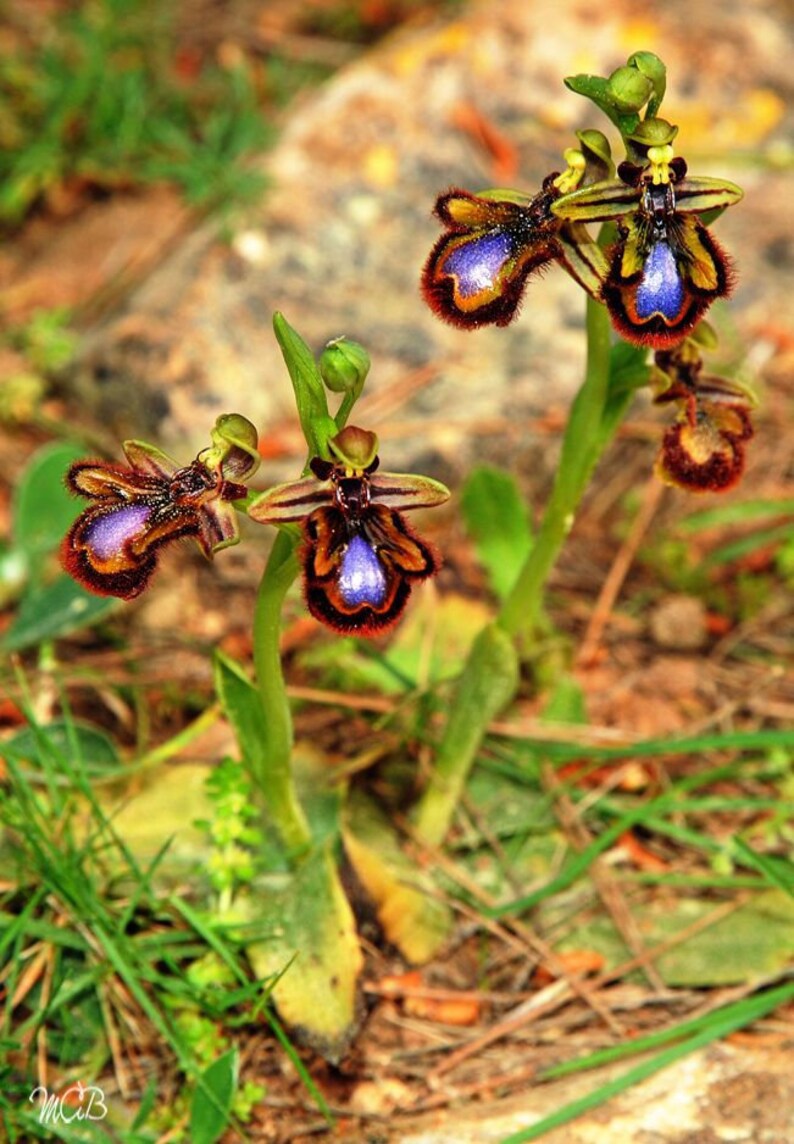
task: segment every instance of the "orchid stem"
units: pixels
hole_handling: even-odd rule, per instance
[[[261,754],[262,765],[255,779],[288,854],[296,855],[306,851],[311,845],[312,835],[294,785],[291,766],[294,736],[291,713],[285,685],[280,652],[281,612],[286,593],[299,571],[294,538],[287,532],[279,531],[273,546],[258,589],[253,627],[254,659],[257,685],[264,716],[266,737]]]

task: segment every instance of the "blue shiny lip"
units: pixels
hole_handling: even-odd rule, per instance
[[[659,240],[652,245],[645,262],[641,280],[637,288],[635,304],[637,316],[644,321],[658,314],[667,321],[672,322],[678,317],[685,300],[685,290],[673,251],[667,240]]]
[[[122,554],[128,541],[132,540],[143,529],[152,513],[152,506],[144,504],[126,504],[113,507],[108,511],[96,516],[87,529],[84,536],[84,542],[96,558],[102,561],[112,560]]]
[[[509,235],[503,231],[496,231],[491,233],[475,237],[451,251],[441,265],[442,273],[454,276],[457,280],[459,293],[463,297],[468,298],[482,291],[491,289],[506,261],[512,254],[513,243]]]
[[[345,604],[349,607],[355,608],[364,606],[377,607],[381,605],[386,597],[387,587],[386,575],[374,549],[359,534],[354,534],[347,546],[342,557],[339,570],[338,583],[339,592]]]

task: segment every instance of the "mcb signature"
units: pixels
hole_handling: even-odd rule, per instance
[[[38,1117],[40,1123],[68,1123],[104,1119],[108,1112],[103,1091],[96,1085],[84,1085],[79,1081],[57,1094],[50,1093],[45,1086],[39,1085],[31,1093],[29,1097],[30,1102],[41,1101]]]

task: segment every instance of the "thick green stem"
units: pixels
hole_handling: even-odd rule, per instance
[[[554,485],[536,538],[511,592],[505,601],[498,619],[501,626],[526,648],[534,634],[543,599],[546,582],[570,529],[593,469],[606,443],[602,431],[602,422],[608,391],[610,355],[610,323],[604,306],[588,298],[586,319],[587,333],[587,361],[585,379],[573,402],[566,429]]]
[[[438,752],[433,775],[414,812],[415,833],[427,845],[440,845],[448,829],[455,807],[489,722],[514,696],[519,676],[515,665],[517,645],[528,646],[534,634],[543,599],[546,581],[567,535],[593,469],[611,434],[604,432],[604,420],[609,385],[610,363],[610,323],[603,305],[588,299],[586,323],[588,343],[585,380],[573,403],[566,430],[554,487],[535,542],[496,621],[475,641],[451,701],[450,714]]]
[[[293,739],[292,719],[286,691],[280,652],[281,614],[284,598],[298,571],[294,537],[285,532],[278,533],[259,586],[254,617],[254,660],[257,684],[264,716],[265,738],[255,779],[288,853],[293,854],[304,851],[310,846],[312,838],[310,829],[295,789],[291,766]]]
[[[478,750],[487,725],[513,699],[519,679],[518,664],[514,643],[508,634],[493,622],[483,629],[475,640],[462,673],[457,683],[442,741],[436,754],[435,765],[427,787],[415,810],[414,827],[416,837],[426,845],[437,846],[442,842],[461,794],[469,770]]]

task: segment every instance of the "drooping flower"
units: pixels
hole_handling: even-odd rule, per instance
[[[349,425],[329,441],[332,459],[313,458],[310,467],[314,476],[287,483],[268,490],[248,506],[249,517],[262,523],[302,523],[304,541],[301,554],[306,601],[312,616],[339,633],[377,636],[392,627],[404,610],[413,584],[434,575],[440,565],[436,553],[410,527],[400,511],[442,504],[450,494],[438,481],[409,474],[378,473],[377,440],[375,434]]]
[[[97,594],[132,599],[145,589],[156,567],[158,551],[164,544],[182,537],[193,537],[209,559],[214,553],[239,541],[236,514],[231,502],[246,497],[245,482],[259,466],[255,426],[237,414],[221,416],[212,432],[213,444],[188,465],[181,467],[157,447],[138,441],[126,441],[123,446],[128,466],[95,459],[75,462],[66,473],[66,485],[73,493],[93,501],[76,519],[61,546],[61,558],[66,571],[84,587]]]
[[[655,471],[666,483],[694,492],[722,492],[734,487],[744,472],[746,443],[754,436],[751,415],[754,399],[747,388],[740,383],[716,376],[702,375],[702,364],[697,347],[688,341],[673,351],[656,353],[653,383],[657,391],[655,402],[659,404],[674,403],[677,407],[676,421],[665,432]]]
[[[557,261],[590,293],[596,297],[608,268],[605,257],[581,223],[566,221],[552,211],[554,202],[581,182],[590,171],[602,175],[611,168],[607,141],[599,131],[580,132],[581,148],[564,152],[568,167],[562,174],[553,173],[544,180],[541,191],[532,197],[516,191],[490,190],[476,195],[456,188],[439,197],[434,211],[447,230],[434,245],[422,272],[421,287],[425,299],[438,316],[454,325],[470,329],[491,323],[504,327],[516,316],[529,275]]]
[[[609,251],[608,270],[601,287],[601,298],[607,305],[615,328],[627,341],[656,348],[672,347],[690,333],[715,299],[729,295],[733,283],[732,264],[699,216],[717,212],[742,199],[742,190],[733,183],[712,178],[688,176],[685,160],[674,157],[670,142],[645,148],[647,162],[640,164],[625,162],[618,167],[618,178],[576,190],[553,203],[550,210],[561,219],[582,224],[616,219],[619,238]],[[672,138],[676,130],[658,119],[653,124]]]

